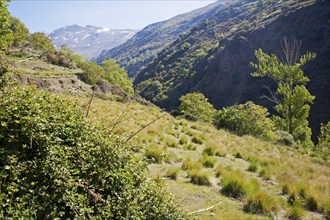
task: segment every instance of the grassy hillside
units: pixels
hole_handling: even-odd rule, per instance
[[[327,162],[328,158],[322,158],[297,146],[288,147],[262,141],[250,136],[239,137],[224,130],[218,130],[209,125],[174,118],[170,115],[160,111],[157,107],[144,106],[135,102],[125,103],[94,99],[90,109],[90,120],[96,122],[120,135],[123,140],[128,140],[130,136],[153,120],[160,118],[137,134],[131,140],[136,146],[136,152],[143,155],[149,163],[149,173],[151,177],[162,183],[176,198],[177,202],[181,203],[188,213],[193,212],[216,205],[217,206],[209,210],[192,214],[198,219],[249,219],[280,218],[285,217],[294,219],[292,215],[297,215],[301,219],[320,219],[329,214],[329,202],[330,191],[328,186],[330,179],[330,170]],[[243,196],[234,196],[235,192],[228,192],[224,190],[225,185],[231,178],[242,185]],[[196,179],[199,175],[205,177],[205,183]],[[89,99],[81,99],[81,103],[86,105]],[[258,207],[258,200],[263,208]]]
[[[239,137],[224,130],[218,130],[213,126],[199,122],[191,122],[181,118],[176,118],[149,103],[141,104],[133,99],[120,102],[113,101],[112,96],[99,94],[103,99],[94,97],[91,102],[92,91],[89,86],[83,83],[77,77],[75,82],[63,80],[74,76],[72,71],[68,69],[64,71],[59,67],[37,59],[28,60],[21,58],[24,62],[15,69],[22,79],[30,79],[23,82],[37,84],[40,88],[55,91],[64,99],[68,98],[79,103],[84,112],[88,111],[88,120],[90,124],[99,125],[119,137],[122,142],[129,141],[133,146],[133,151],[138,155],[142,156],[149,165],[148,177],[162,184],[167,190],[173,194],[177,203],[182,205],[184,210],[191,216],[201,219],[254,219],[277,218],[321,219],[330,214],[330,192],[328,185],[330,179],[329,158],[320,156],[296,146],[289,147],[262,141],[250,136]],[[80,90],[72,92],[71,85],[80,85],[80,88],[88,88],[85,93]],[[41,66],[50,71],[46,73],[42,71],[32,70]],[[52,89],[55,84],[61,89],[56,90]],[[31,78],[39,78],[34,82]],[[39,82],[49,82],[43,84]]]

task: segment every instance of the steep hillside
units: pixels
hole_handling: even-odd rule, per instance
[[[100,54],[102,50],[108,50],[121,44],[125,42],[136,34],[137,30],[115,29],[111,29],[93,26],[89,25],[85,26],[73,25],[62,27],[57,29],[52,32],[49,36],[57,47],[64,45],[71,49],[76,53],[82,55],[87,55],[96,58]]]
[[[181,35],[191,30],[196,25],[203,21],[203,20],[211,18],[221,7],[229,1],[227,0],[219,0],[217,2],[200,9],[195,10],[191,12],[179,15],[166,21],[161,22],[149,25],[125,43],[108,51],[104,51],[97,59],[98,63],[110,58],[114,58],[122,66],[126,69],[130,77],[134,78],[139,71],[155,58],[158,52],[159,52],[174,41]]]
[[[330,101],[329,97],[330,91],[330,62],[330,27],[329,23],[330,7],[329,1],[322,1],[306,0],[302,1],[290,0],[262,5],[257,1],[242,1],[230,5],[211,18],[191,30],[189,34],[183,36],[159,54],[157,59],[138,75],[135,80],[141,95],[162,107],[173,110],[178,104],[178,99],[181,95],[193,91],[199,91],[205,94],[214,106],[218,108],[244,102],[251,100],[256,103],[269,107],[271,103],[259,98],[268,91],[262,87],[270,83],[264,80],[251,77],[250,73],[254,71],[249,65],[249,61],[255,61],[254,50],[261,48],[268,53],[274,53],[281,56],[281,42],[285,36],[293,36],[302,41],[301,53],[308,51],[317,53],[317,58],[305,66],[305,72],[310,79],[309,90],[316,98],[311,110],[310,121],[314,132],[321,122],[330,121]]]

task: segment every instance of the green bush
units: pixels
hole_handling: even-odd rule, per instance
[[[134,154],[133,147],[120,141],[112,134],[95,126],[89,125],[77,104],[44,92],[40,92],[33,88],[22,88],[11,86],[2,88],[0,94],[0,108],[7,111],[0,111],[0,164],[3,169],[0,173],[0,219],[121,219],[125,218],[136,219],[181,219],[181,215],[169,196],[154,182],[146,178],[146,164]]]
[[[324,155],[330,155],[330,121],[325,124],[321,124],[319,137],[318,138],[318,144],[316,148],[316,149]]]
[[[47,35],[41,32],[37,32],[32,34],[31,34],[28,39],[28,40],[33,46],[35,48],[42,51],[47,52],[54,52],[55,50],[55,48],[52,42],[48,37]]]
[[[277,143],[283,144],[289,146],[291,146],[295,144],[295,143],[294,139],[292,135],[285,131],[279,130],[278,129],[275,133],[275,138]]]
[[[178,109],[179,114],[184,116],[185,117],[189,120],[197,121],[198,120],[210,123],[213,121],[213,118],[216,111],[212,105],[208,101],[208,99],[201,93],[196,92],[192,93],[189,93],[185,95],[180,98],[181,103]]]
[[[17,18],[13,17],[11,17],[10,27],[9,27],[12,32],[13,36],[13,45],[17,47],[23,45],[27,43],[27,40],[29,35],[29,31],[27,27]]]
[[[274,123],[268,118],[269,114],[268,110],[261,106],[257,105],[250,101],[246,102],[248,103],[233,106],[219,110],[215,117],[214,124],[219,128],[224,128],[234,132],[239,135],[244,135],[248,134],[267,139],[274,139],[274,132],[273,134],[274,127]]]

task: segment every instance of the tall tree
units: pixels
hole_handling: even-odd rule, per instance
[[[7,8],[8,4],[11,0],[0,0],[0,49],[3,49],[12,43],[12,36],[11,32],[9,28],[10,24],[10,18],[11,20],[10,14]]]
[[[308,119],[310,108],[310,103],[312,103],[315,97],[311,95],[305,86],[309,82],[309,78],[305,76],[301,67],[316,56],[315,54],[308,52],[300,57],[299,51],[302,43],[293,38],[286,38],[283,40],[282,47],[284,54],[284,59],[280,60],[276,55],[264,53],[261,49],[256,50],[255,55],[257,59],[257,63],[251,63],[251,65],[257,69],[251,76],[258,77],[268,77],[276,81],[277,87],[276,93],[269,90],[272,96],[267,98],[276,104],[275,109],[279,115],[273,117],[277,128],[288,132],[299,142],[306,147],[312,147],[313,143],[311,140],[311,130],[309,127]]]

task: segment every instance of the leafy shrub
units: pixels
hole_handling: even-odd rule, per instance
[[[270,215],[273,212],[277,212],[278,208],[278,205],[275,199],[270,195],[263,191],[259,191],[254,193],[250,193],[243,207],[243,211],[251,213],[256,214]]]
[[[191,177],[191,181],[190,182],[197,185],[203,185],[210,186],[211,184],[210,179],[210,175],[205,171],[200,170],[202,169],[194,169],[189,172],[189,176]]]
[[[273,132],[274,128],[274,123],[268,118],[269,114],[268,110],[261,106],[257,105],[250,101],[249,100],[246,104],[235,105],[218,111],[215,117],[214,124],[219,128],[224,128],[234,132],[239,135],[244,135],[248,134],[267,139],[272,139],[274,136]]]
[[[213,168],[215,165],[215,159],[213,157],[207,156],[203,156],[202,161],[201,159],[201,163],[202,163],[204,167],[211,168]]]
[[[134,93],[133,84],[132,80],[128,78],[127,72],[117,64],[115,60],[111,59],[108,59],[102,63],[102,67],[104,71],[102,77],[111,83],[111,84],[120,86],[124,91],[131,95],[135,94]]]
[[[189,93],[185,95],[180,98],[181,103],[178,109],[180,115],[182,115],[188,119],[189,120],[196,121],[198,120],[210,123],[212,122],[214,115],[216,111],[212,105],[208,101],[208,99],[201,93],[196,92],[192,93]]]
[[[12,87],[4,87],[0,93],[0,108],[7,111],[0,111],[0,163],[3,168],[0,174],[0,219],[12,218],[27,219],[51,219],[55,218],[68,219],[121,219],[125,216],[134,219],[181,219],[180,214],[168,195],[157,184],[146,177],[146,166],[142,160],[134,155],[133,148],[117,139],[106,131],[94,126],[89,125],[77,104],[29,87],[24,88]]]
[[[42,51],[47,52],[54,52],[55,50],[55,48],[52,42],[47,35],[41,32],[38,32],[31,34],[28,39],[29,41],[33,46],[35,48]]]
[[[12,17],[11,16],[10,26],[11,27],[9,27],[12,32],[13,36],[13,45],[17,47],[18,46],[20,46],[26,44],[29,35],[29,31],[28,29],[18,18]]]
[[[330,153],[330,121],[325,124],[321,124],[319,137],[318,138],[318,144],[316,149],[325,155],[329,155]]]
[[[278,129],[275,133],[276,142],[282,144],[289,146],[295,145],[294,144],[295,142],[293,136],[287,132],[285,131],[279,130]]]

